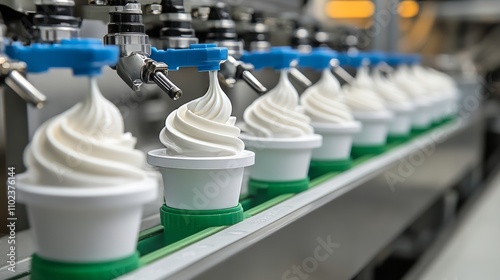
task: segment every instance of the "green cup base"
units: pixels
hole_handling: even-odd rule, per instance
[[[249,192],[254,196],[253,202],[253,206],[255,206],[283,194],[292,194],[299,193],[308,189],[309,183],[310,181],[308,177],[300,180],[290,181],[276,181],[276,182],[256,180],[251,178],[248,183]]]
[[[377,155],[382,153],[386,150],[384,145],[379,145],[381,146],[353,146],[352,148],[351,155],[353,158],[357,158],[362,156],[371,155]]]
[[[424,133],[430,130],[431,128],[432,127],[428,127],[426,128],[412,128],[411,132],[412,136],[416,136]]]
[[[233,208],[209,210],[190,210],[178,209],[169,207],[164,204],[160,209],[160,213],[161,223],[164,228],[164,239],[165,245],[171,244],[194,234],[211,227],[226,226],[235,224],[243,220],[243,209],[240,203]]]
[[[139,253],[137,252],[130,256],[122,259],[112,261],[92,263],[68,263],[46,260],[34,254],[32,258],[31,275],[31,280],[65,280],[69,279],[76,280],[85,280],[89,279],[98,280],[107,280],[114,279],[119,276],[127,273],[139,267]]]
[[[349,157],[350,159],[325,161],[321,160],[311,160],[309,170],[308,174],[311,181],[312,180],[330,172],[338,172],[347,170],[351,167],[352,161]]]
[[[387,139],[388,144],[389,143],[404,142],[410,139],[410,135],[389,135]]]

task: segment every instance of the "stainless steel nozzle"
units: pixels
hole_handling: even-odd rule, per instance
[[[26,63],[18,61],[13,61],[3,54],[0,54],[0,78],[6,86],[13,90],[17,94],[25,101],[33,105],[38,108],[42,108],[46,100],[46,96],[44,95],[29,82],[24,76],[26,69]],[[2,41],[0,38],[0,42]]]
[[[152,78],[155,83],[165,92],[167,93],[172,100],[177,100],[182,94],[182,90],[176,86],[173,82],[171,82],[163,72],[159,71],[155,73],[154,73]]]
[[[267,90],[267,88],[260,83],[260,82],[250,71],[246,70],[242,72],[242,79],[256,91],[257,93],[262,94],[266,92]]]
[[[250,64],[244,63],[238,60],[231,56],[229,56],[227,60],[222,64],[219,73],[219,80],[225,85],[229,87],[233,87],[235,83],[239,80],[243,80],[253,89],[260,95],[266,92],[267,88],[263,85],[258,80],[250,71],[253,70],[253,66]]]
[[[341,67],[340,66],[339,62],[337,59],[333,59],[330,61],[330,65],[334,72],[339,76],[346,82],[349,84],[350,84],[354,81],[354,77],[349,74],[346,70]]]

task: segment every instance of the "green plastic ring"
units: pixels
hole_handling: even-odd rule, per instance
[[[65,280],[69,279],[76,280],[85,280],[89,279],[98,280],[107,280],[114,279],[119,276],[129,272],[139,267],[139,253],[135,252],[134,254],[122,259],[104,262],[88,263],[67,263],[48,260],[42,258],[35,254],[32,256],[31,271],[31,280]]]
[[[309,173],[308,173],[310,180],[317,178],[327,173],[334,172],[338,172],[347,170],[351,168],[352,162],[352,158],[347,158],[349,159],[339,160],[322,161],[320,160],[311,160],[309,169]]]
[[[354,146],[352,147],[351,156],[354,158],[356,158],[367,155],[377,155],[382,153],[385,152],[385,148],[384,144],[379,146]]]
[[[248,184],[249,191],[254,197],[253,202],[253,206],[256,206],[275,197],[285,194],[292,194],[299,193],[308,189],[310,180],[307,176],[306,178],[300,180],[290,181],[265,181],[257,180],[250,178]]]
[[[165,245],[168,245],[192,235],[196,233],[211,227],[232,225],[242,221],[244,217],[241,204],[231,208],[210,210],[190,210],[178,209],[169,207],[164,204],[160,210],[161,222],[164,228],[164,239]]]

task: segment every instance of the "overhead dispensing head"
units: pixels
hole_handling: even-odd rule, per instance
[[[353,52],[345,53],[345,52],[339,54],[339,63],[341,67],[345,67],[358,68],[362,66],[369,65],[370,63],[370,57],[366,54],[368,53],[358,52]]]
[[[345,81],[350,84],[354,79],[348,72],[344,70],[341,66],[345,66],[345,58],[341,56],[341,54],[328,48],[316,48],[311,52],[300,55],[299,64],[300,67],[313,69],[317,71],[321,71],[332,68],[333,71]]]
[[[267,68],[278,70],[288,69],[290,74],[293,78],[304,86],[308,87],[312,85],[312,82],[299,71],[295,67],[297,66],[299,57],[299,52],[295,50],[290,47],[273,47],[267,51],[245,52],[241,57],[241,61],[248,63],[253,65],[255,70]]]
[[[216,1],[212,5],[195,7],[192,9],[193,19],[193,26],[196,31],[196,35],[202,43],[217,43],[218,46],[228,48],[228,59],[222,64],[218,73],[218,79],[223,85],[229,88],[234,87],[237,81],[242,80],[246,82],[251,88],[259,94],[264,93],[267,89],[252,75],[253,66],[248,64],[242,63],[239,59],[244,50],[243,41],[238,38],[235,27],[235,23],[232,19],[229,7],[226,3]]]
[[[422,60],[422,59],[421,55],[414,53],[410,54],[406,54],[405,56],[405,59],[406,63],[410,65],[421,64]]]
[[[389,66],[393,67],[397,67],[402,64],[404,63],[404,58],[402,54],[398,53],[387,53],[385,57],[385,61]]]
[[[27,65],[27,72],[34,73],[46,72],[51,68],[72,68],[74,76],[96,76],[101,74],[103,67],[117,64],[119,56],[119,50],[117,46],[103,45],[101,40],[97,39],[65,39],[59,44],[51,44],[35,43],[29,46],[24,46],[19,43],[14,43],[5,47],[5,52],[9,57],[17,60],[24,61]]]
[[[393,53],[387,53],[385,57],[385,62],[392,67],[397,67],[401,65],[409,65],[420,64],[422,59],[420,55],[418,54],[413,54]]]
[[[195,31],[192,26],[192,19],[190,13],[186,12],[183,0],[161,0],[161,14],[159,17],[162,22],[162,27],[154,29],[150,36],[159,38],[158,43],[160,48],[165,49],[176,48],[174,49],[185,48],[189,48],[190,44],[198,44],[198,39],[195,35]]]
[[[267,68],[271,68],[277,70],[288,69],[292,67],[292,63],[298,60],[299,56],[299,52],[295,50],[290,47],[273,47],[268,51],[246,52],[241,56],[241,61],[252,64],[256,70]]]
[[[220,70],[220,63],[228,59],[228,49],[223,47],[219,47],[215,44],[193,44],[187,49],[177,49],[157,50],[156,48],[152,48],[151,58],[157,61],[163,62],[167,64],[170,71],[175,71],[185,67],[197,67],[199,72],[207,71]]]
[[[369,59],[370,66],[374,67],[380,64],[385,62],[386,58],[386,54],[384,52],[378,51],[370,51],[372,52],[367,52],[363,54],[367,57],[368,61]]]
[[[339,54],[335,51],[325,48],[318,48],[308,53],[301,53],[300,56],[298,65],[302,68],[310,68],[319,71],[333,67],[332,66],[332,59],[339,59]]]

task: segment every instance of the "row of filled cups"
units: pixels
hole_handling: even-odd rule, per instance
[[[351,156],[382,153],[387,141],[399,141],[408,139],[412,132],[422,132],[456,115],[459,92],[453,79],[447,75],[430,68],[422,66],[418,55],[388,54],[375,52],[367,53],[341,53],[321,48],[308,53],[295,53],[293,49],[275,48],[267,53],[251,53],[243,55],[242,60],[254,64],[257,69],[269,67],[282,72],[277,85],[263,97],[259,98],[246,109],[241,127],[244,133],[240,136],[248,149],[256,153],[256,164],[248,169],[249,176],[248,191],[250,195],[268,192],[275,187],[284,191],[273,191],[274,194],[307,189],[307,176],[316,177],[331,171],[342,171],[349,168]],[[299,95],[288,79],[287,72],[289,62],[297,58],[299,67],[313,69],[322,73],[319,81]],[[342,85],[333,73],[339,73],[344,80]],[[322,135],[322,145],[315,136]],[[345,69],[355,73],[354,78]]]
[[[168,115],[158,138],[165,148],[149,151],[146,161],[159,168],[163,181],[165,203],[160,210],[166,243],[172,243],[208,227],[235,224],[243,219],[243,210],[239,202],[244,168],[248,168],[251,192],[263,201],[284,193],[297,193],[308,188],[308,171],[311,161],[332,164],[348,161],[352,150],[358,147],[362,153],[383,147],[389,136],[407,136],[412,128],[425,129],[432,123],[454,114],[457,91],[453,81],[445,75],[419,65],[414,56],[383,60],[379,54],[337,54],[328,50],[316,50],[308,54],[300,54],[291,48],[279,47],[263,52],[245,53],[241,59],[254,65],[255,69],[272,68],[280,71],[280,79],[274,88],[256,100],[245,110],[243,122],[237,124],[232,114],[231,102],[219,85],[216,71],[209,71],[209,88],[203,96],[187,103]],[[28,211],[35,236],[36,254],[45,260],[66,263],[94,263],[128,259],[135,254],[142,205],[156,197],[156,173],[143,169],[144,155],[134,148],[136,139],[124,132],[123,119],[116,107],[102,96],[92,78],[90,93],[83,102],[39,127],[24,155],[28,171],[19,181],[19,196],[29,207]],[[311,67],[323,71],[321,79],[300,96],[288,79],[289,66],[297,59],[302,67]],[[331,70],[334,59],[343,67],[350,66],[358,68],[356,76],[341,87]],[[313,64],[321,61],[322,67]],[[308,65],[308,55],[313,63]]]

